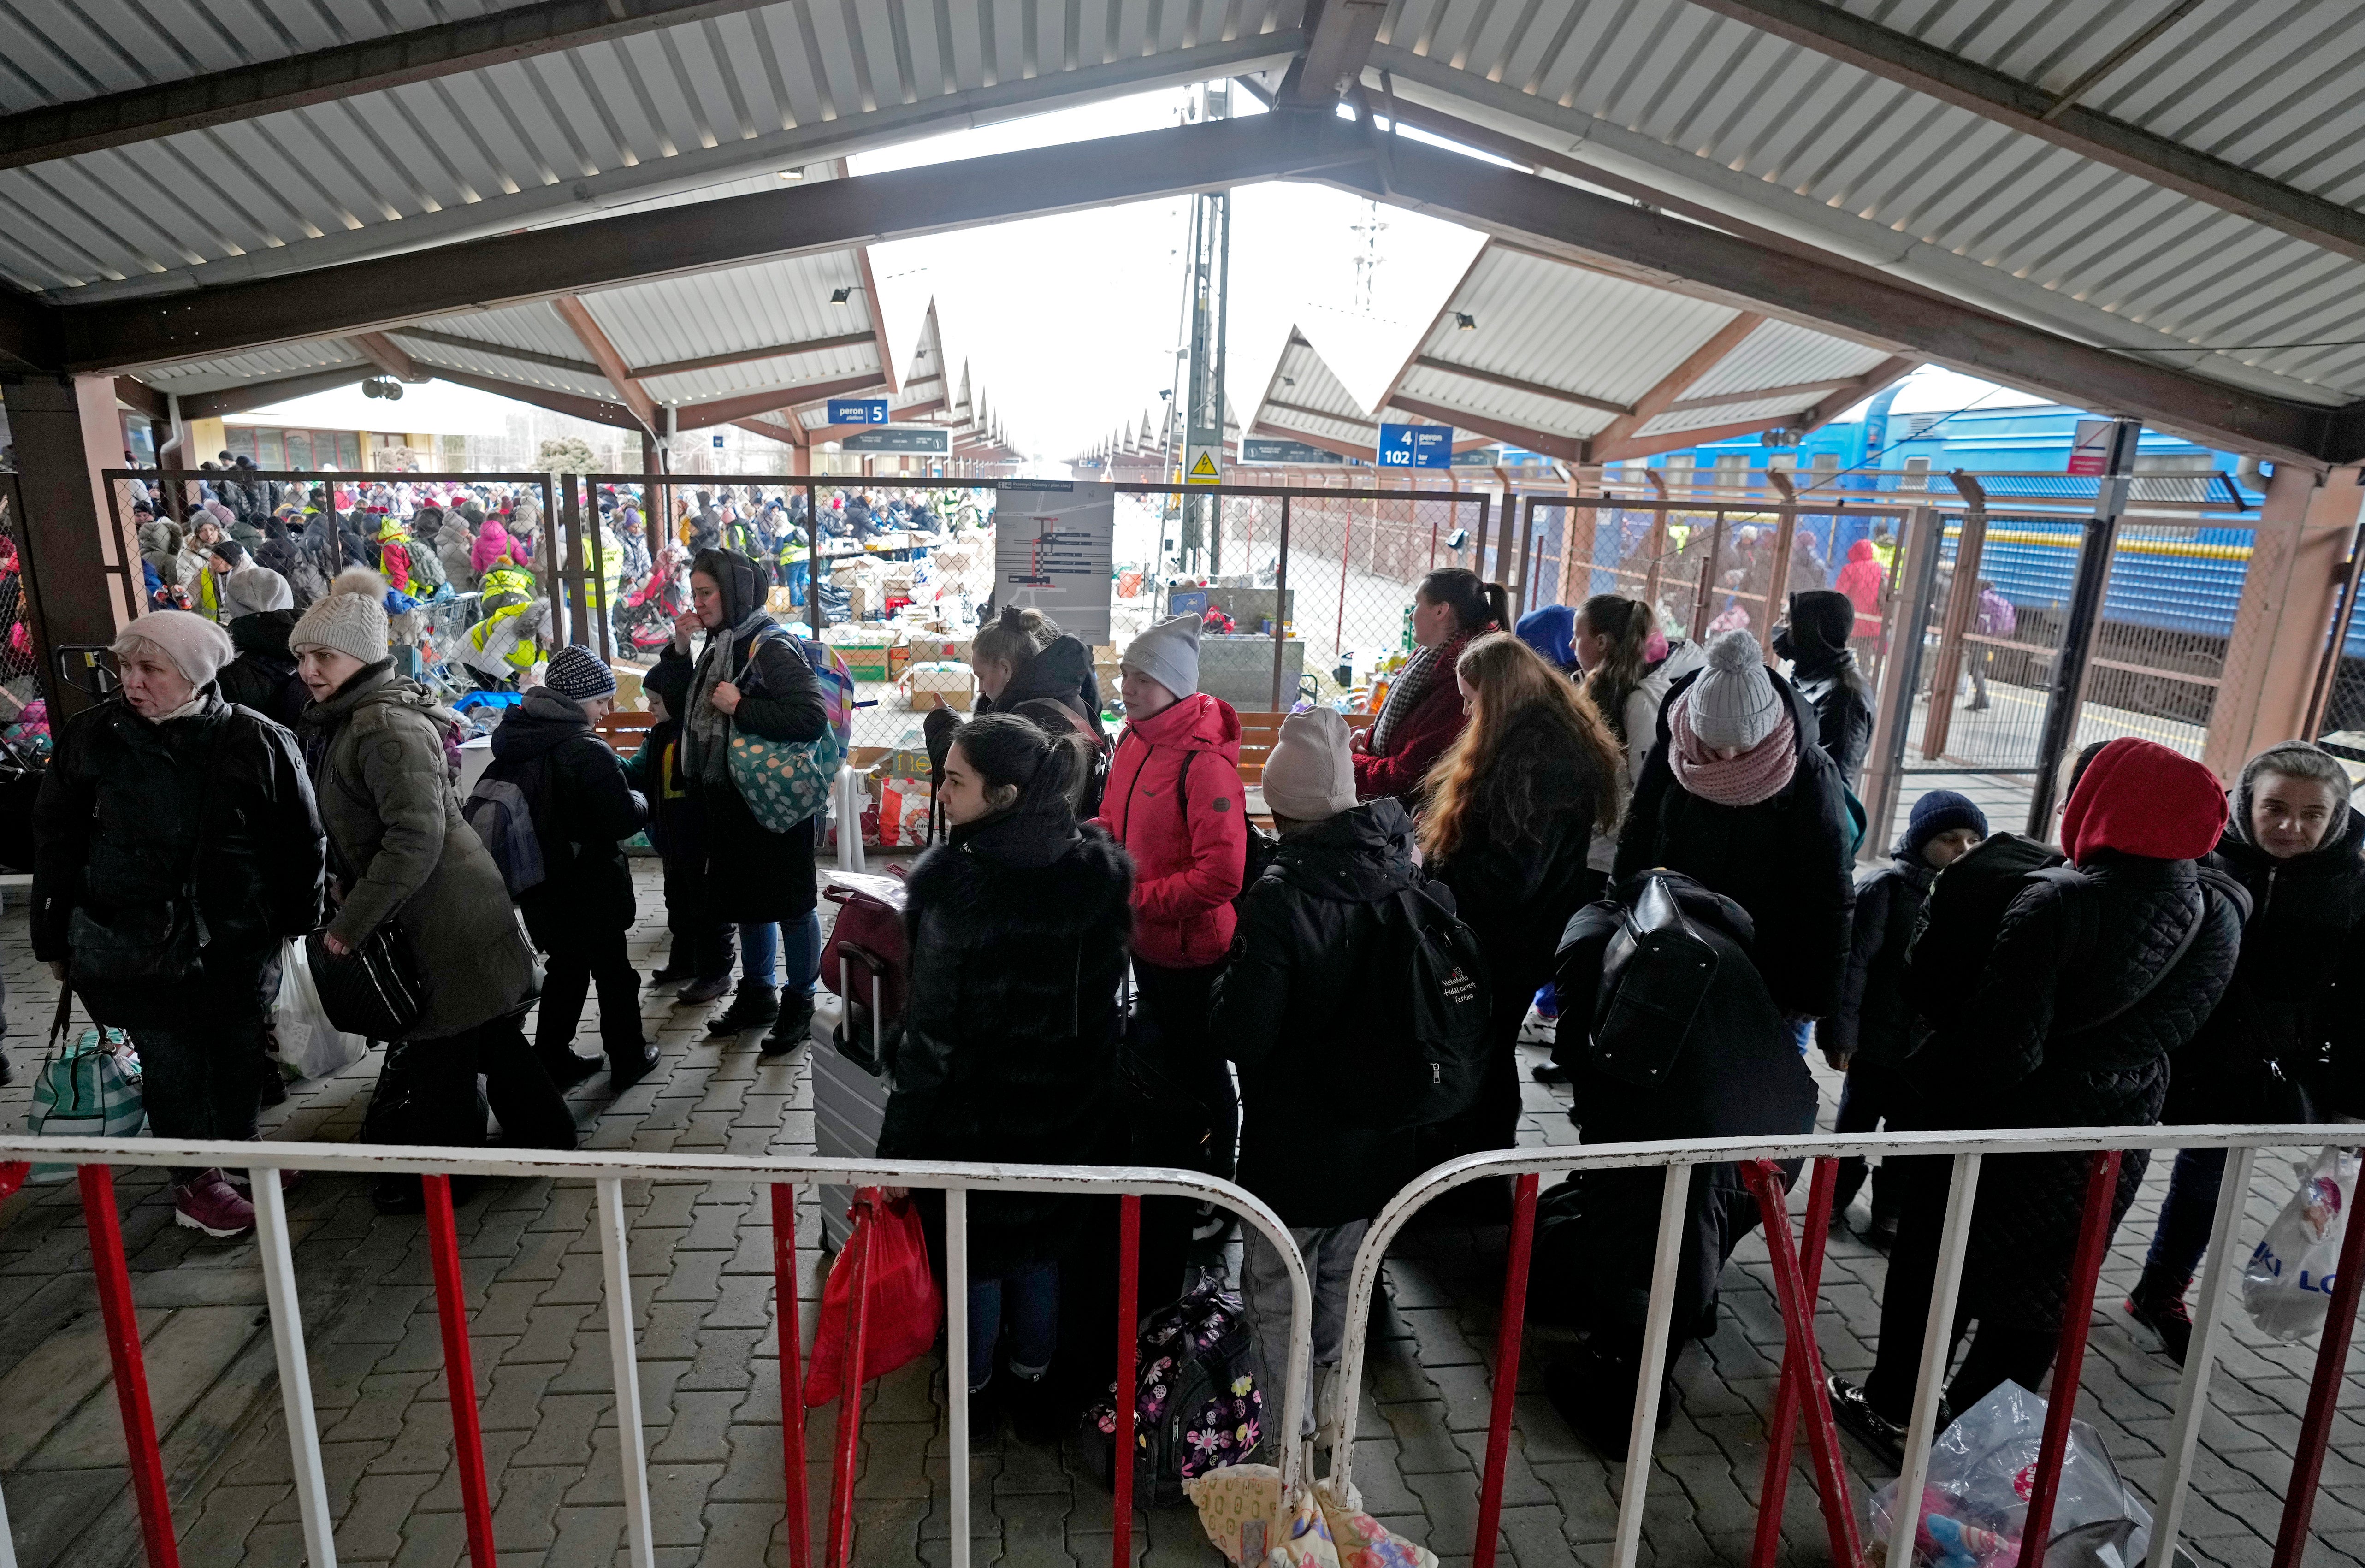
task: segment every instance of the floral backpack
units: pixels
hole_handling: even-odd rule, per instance
[[[1260,1444],[1265,1413],[1265,1383],[1243,1303],[1238,1294],[1211,1287],[1194,1292],[1149,1316],[1139,1332],[1137,1362],[1134,1482],[1137,1507],[1165,1506],[1185,1501],[1183,1483],[1216,1469],[1248,1462]],[[1110,1398],[1084,1412],[1081,1443],[1104,1484],[1114,1486],[1116,1425],[1112,1382]]]

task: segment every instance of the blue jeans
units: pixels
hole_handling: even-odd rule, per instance
[[[779,986],[781,924],[776,923],[740,925],[743,980],[768,986]],[[816,979],[823,943],[817,912],[807,914],[802,923],[792,926],[792,938],[787,957],[787,972],[795,977],[789,989],[801,993],[810,991]]]
[[[2221,1148],[2197,1148],[2179,1151],[2146,1260],[2145,1272],[2183,1283],[2192,1278],[2206,1249],[2225,1165],[2226,1151]]]
[[[1041,1377],[1051,1362],[1058,1339],[1059,1285],[1059,1264],[1042,1261],[1002,1276],[972,1281],[969,1288],[969,1385],[972,1394],[985,1386],[992,1372],[996,1343],[1006,1315],[1010,1332],[1009,1363],[1014,1375],[1029,1381]]]

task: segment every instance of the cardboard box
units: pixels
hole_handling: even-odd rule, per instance
[[[948,661],[932,661],[912,665],[905,672],[902,682],[907,707],[918,711],[943,707],[963,711],[970,711],[974,691],[974,676],[970,665]]]
[[[912,649],[908,644],[893,644],[888,647],[888,678],[892,679],[899,678],[904,671],[911,660]]]

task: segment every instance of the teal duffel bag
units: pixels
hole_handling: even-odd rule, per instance
[[[49,1050],[33,1084],[33,1103],[28,1114],[28,1130],[39,1137],[128,1137],[139,1136],[146,1123],[140,1059],[129,1037],[119,1029],[85,1029],[69,1045],[63,1043],[71,1012],[72,992],[62,992]],[[75,1167],[68,1163],[35,1163],[28,1178],[33,1182],[59,1182],[73,1176]]]

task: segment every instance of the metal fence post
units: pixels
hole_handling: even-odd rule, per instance
[[[2137,420],[2122,419],[2113,428],[2106,476],[2099,488],[2094,516],[2087,522],[2041,735],[2026,827],[2028,835],[2042,841],[2049,836],[2060,764],[2072,748],[2082,705],[2083,686],[2100,631],[2120,518],[2127,503],[2140,427]]]
[[[110,1169],[106,1163],[84,1163],[76,1170],[117,1393],[149,1568],[180,1568],[170,1503],[145,1372],[141,1338],[130,1288]]]
[[[1286,712],[1283,702],[1287,630],[1290,619],[1286,612],[1288,602],[1288,567],[1291,544],[1291,498],[1286,494],[1282,496],[1272,618],[1273,638],[1272,711]]]
[[[496,1568],[496,1551],[468,1328],[468,1317],[448,1176],[432,1173],[421,1176],[434,1288],[469,1555],[474,1568]]]

